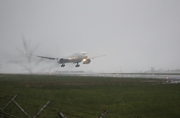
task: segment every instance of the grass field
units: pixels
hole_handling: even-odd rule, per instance
[[[99,77],[76,77],[60,76],[38,75],[0,75],[0,108],[3,109],[6,104],[16,95],[19,96],[14,100],[28,113],[28,117],[32,117],[49,101],[50,101],[49,105],[42,111],[38,117],[45,118],[59,118],[56,111],[61,111],[66,117],[71,118],[97,118],[105,110],[109,111],[105,118],[180,118],[180,84],[161,84],[161,80],[144,79],[132,78],[121,78]],[[18,108],[13,102],[7,107],[3,111],[11,115],[22,118],[26,117]],[[149,80],[154,82],[144,82],[144,80]]]

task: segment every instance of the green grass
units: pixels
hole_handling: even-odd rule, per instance
[[[59,118],[56,111],[61,111],[66,117],[71,118],[93,118],[93,117],[97,118],[104,110],[108,110],[109,112],[105,118],[170,118],[176,118],[180,117],[180,84],[156,84],[162,82],[159,80],[154,80],[158,83],[143,83],[144,79],[121,78],[99,77],[72,77],[40,75],[0,75],[0,107],[3,108],[12,97],[17,94],[19,96],[14,100],[28,113],[29,117],[33,117],[47,101],[51,101],[49,105],[44,110],[39,117],[44,118]],[[20,117],[26,117],[14,104],[10,104],[4,111],[13,115]]]

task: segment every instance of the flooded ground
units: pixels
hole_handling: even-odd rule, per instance
[[[58,74],[56,75],[75,76],[85,76],[100,77],[108,77],[123,78],[137,78],[152,79],[162,79],[162,81],[164,81],[166,83],[180,83],[180,73],[68,73],[64,74],[60,73],[62,74]]]
[[[150,78],[165,79],[175,79],[180,80],[180,73],[61,73],[56,75],[65,75],[80,76],[88,76],[103,77],[112,77],[127,78],[146,78],[150,79]]]

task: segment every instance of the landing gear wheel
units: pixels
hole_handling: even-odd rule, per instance
[[[74,67],[79,67],[81,65],[77,65]]]
[[[64,67],[66,65],[62,64],[61,67]]]

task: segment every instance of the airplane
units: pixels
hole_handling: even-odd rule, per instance
[[[74,63],[72,64],[76,63],[75,67],[79,67],[80,66],[79,63],[82,62],[84,64],[88,64],[92,61],[90,60],[98,57],[106,56],[105,55],[101,55],[93,57],[89,57],[87,56],[87,52],[83,51],[81,51],[76,53],[75,53],[67,57],[61,58],[62,57],[58,58],[50,57],[35,55],[38,57],[51,60],[57,60],[57,63],[61,64],[61,67],[65,67],[65,63]]]

